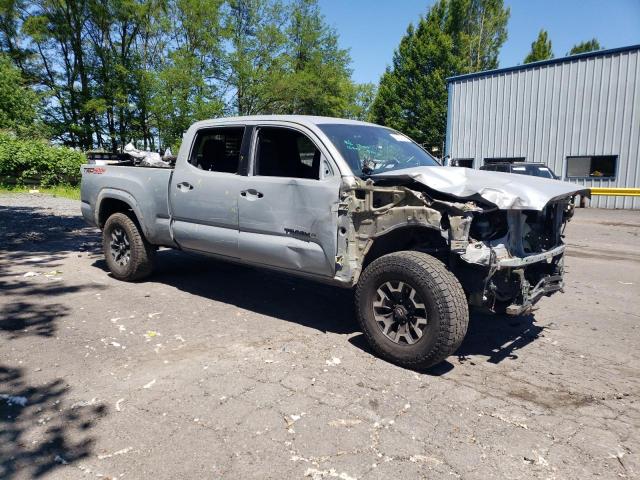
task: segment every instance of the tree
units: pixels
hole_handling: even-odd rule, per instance
[[[354,92],[349,68],[350,58],[347,51],[339,48],[337,33],[326,24],[318,6],[317,0],[293,0],[285,6],[278,1],[254,0],[231,0],[229,4],[226,25],[230,43],[230,51],[228,55],[228,84],[233,92],[233,108],[239,114],[276,113],[328,115],[344,115],[350,107]]]
[[[19,70],[8,56],[0,54],[0,129],[6,129],[11,130],[22,136],[30,135],[37,131],[35,126],[38,100],[37,94],[28,87]]]
[[[506,38],[506,25],[510,11],[504,8],[501,0],[440,0],[431,7],[426,16],[420,19],[416,27],[410,25],[398,48],[394,53],[392,64],[382,76],[376,97],[371,107],[371,119],[376,122],[393,127],[406,133],[419,142],[427,146],[441,146],[444,141],[447,109],[447,97],[446,78],[463,73],[497,67],[499,50]]]
[[[364,83],[360,84],[353,84],[352,91],[352,97],[350,101],[350,105],[345,115],[347,117],[355,120],[366,121],[370,119],[371,113],[371,107],[376,96],[377,88],[374,83]]]
[[[593,39],[586,41],[581,42],[573,46],[567,55],[573,55],[577,54],[584,53],[601,50],[602,48],[599,42],[595,37]]]
[[[531,50],[524,60],[525,64],[554,58],[554,55],[552,51],[552,43],[548,38],[548,34],[543,28],[539,33],[537,38],[531,45]]]
[[[154,69],[152,96],[149,105],[159,139],[159,146],[177,148],[184,132],[195,121],[222,115],[224,110],[223,94],[217,82],[223,74],[223,40],[225,32],[222,23],[222,0],[174,0],[169,3],[168,17],[164,29],[173,31],[173,40],[167,43],[166,48],[160,55],[163,59]]]
[[[339,47],[337,33],[327,25],[316,0],[0,0],[0,52],[12,60],[34,91],[43,97],[41,115],[56,142],[84,149],[95,147],[116,150],[131,141],[144,148],[176,147],[189,124],[197,120],[227,114],[294,113],[365,116],[372,89],[354,85],[351,79],[349,52]]]
[[[286,20],[280,2],[269,2],[265,0],[230,0],[227,5],[227,10],[224,20],[225,29],[229,45],[225,61],[226,77],[225,83],[231,94],[230,110],[240,115],[248,115],[260,113],[273,113],[274,103],[280,98],[277,91],[279,79],[284,75],[283,58],[286,39],[281,29]]]
[[[334,29],[327,25],[323,16],[320,12],[317,0],[295,0],[292,5],[289,22],[285,31],[287,40],[284,59],[286,75],[281,79],[281,103],[277,111],[286,113],[339,116],[346,114],[353,91],[349,64],[351,60],[348,51],[338,47],[338,36]]]
[[[372,117],[377,123],[381,123],[404,132],[420,143],[440,145],[443,137],[447,105],[446,78],[458,72],[461,67],[461,59],[455,55],[453,40],[445,29],[448,11],[448,3],[444,0],[440,0],[430,10],[425,18],[421,18],[416,27],[410,25],[398,48],[394,54],[392,66],[387,68],[381,79],[377,95],[372,107]]]
[[[462,58],[465,72],[474,72],[497,68],[499,52],[507,37],[507,25],[510,14],[510,8],[504,8],[503,0],[450,0],[450,10],[447,30],[453,37],[455,53]]]

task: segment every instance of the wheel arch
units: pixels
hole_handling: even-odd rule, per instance
[[[367,247],[364,252],[361,269],[362,272],[371,262],[384,255],[406,250],[419,250],[432,253],[436,257],[436,253],[447,248],[447,241],[442,237],[441,230],[433,226],[423,225],[415,225],[403,224],[393,228],[389,229],[371,238]]]
[[[104,189],[99,193],[96,211],[96,223],[101,230],[103,228],[107,220],[112,214],[120,212],[125,213],[131,212],[134,220],[142,230],[145,236],[147,235],[141,211],[134,197],[126,192],[113,189]]]

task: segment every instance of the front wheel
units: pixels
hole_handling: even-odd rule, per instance
[[[355,297],[359,323],[372,348],[382,357],[401,366],[412,368],[428,368],[442,361],[457,350],[466,334],[469,314],[466,296],[458,280],[440,261],[423,252],[402,251],[383,256],[372,262],[364,271],[357,285]]]
[[[149,244],[143,236],[138,226],[130,217],[123,213],[115,213],[108,218],[103,229],[103,248],[107,265],[115,278],[125,281],[136,281],[150,275],[153,269],[153,262],[155,251],[153,246]]]

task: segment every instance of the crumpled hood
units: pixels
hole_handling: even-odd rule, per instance
[[[427,166],[410,168],[373,175],[372,179],[389,178],[399,178],[412,179],[434,190],[457,197],[462,200],[473,200],[479,197],[501,209],[536,210],[541,210],[551,201],[568,197],[576,193],[589,194],[589,190],[580,185],[556,180],[532,176],[472,169],[460,167]]]

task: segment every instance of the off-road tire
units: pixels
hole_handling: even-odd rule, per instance
[[[103,249],[107,265],[113,276],[117,279],[131,282],[140,280],[148,276],[152,273],[155,254],[155,250],[153,246],[148,243],[141,232],[139,226],[131,217],[124,213],[114,213],[106,220],[103,230]],[[111,251],[111,246],[112,232],[119,228],[124,231],[128,239],[130,247],[130,257],[126,265],[121,265],[116,262],[112,256]]]
[[[372,262],[363,272],[357,285],[355,296],[357,317],[364,334],[373,350],[384,359],[404,367],[415,369],[426,369],[439,363],[455,352],[462,342],[467,331],[469,314],[467,300],[459,281],[439,260],[425,253],[412,251],[402,251],[383,256]],[[377,290],[385,281],[402,281],[412,286],[423,301],[427,312],[427,324],[421,337],[412,345],[396,343],[383,334],[383,330],[374,317],[373,303],[377,297]]]

